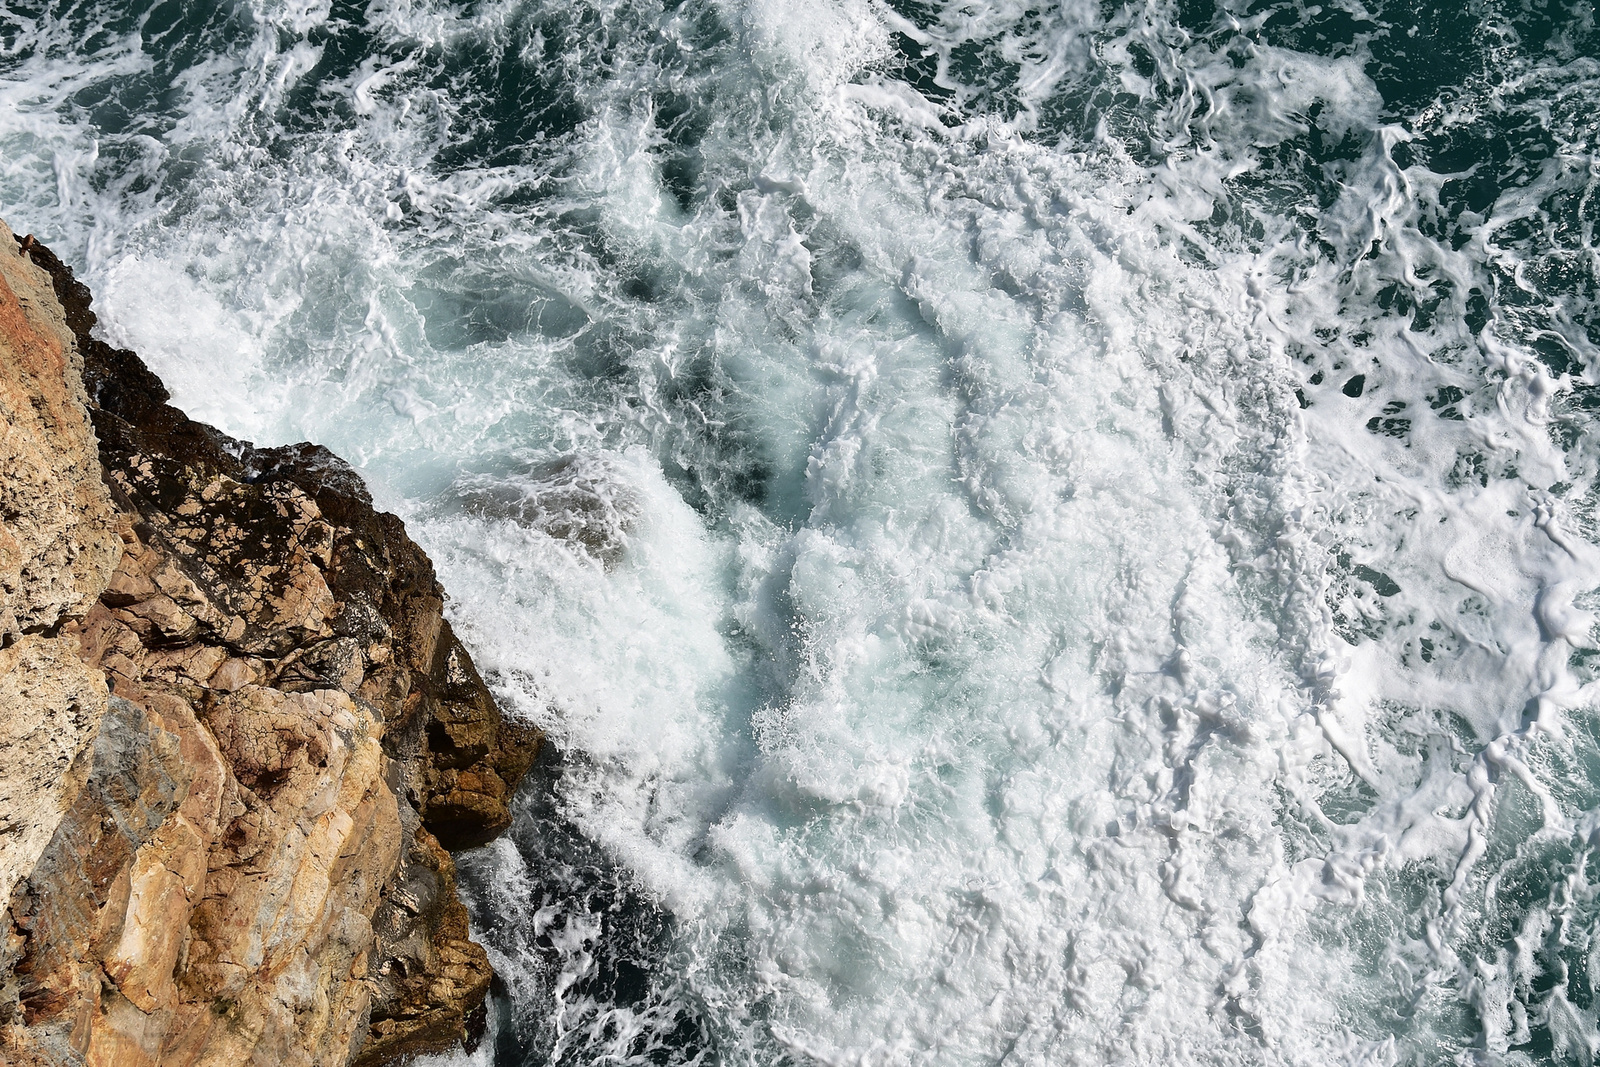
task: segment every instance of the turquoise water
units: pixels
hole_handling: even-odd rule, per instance
[[[1600,565],[1597,482],[1600,41],[1591,4],[785,2],[9,3],[0,14],[0,215],[51,243],[95,288],[107,336],[143,352],[191,414],[261,443],[317,439],[353,461],[439,563],[455,620],[506,706],[553,738],[508,838],[461,860],[476,925],[500,972],[489,1039],[440,1062],[516,1064],[1591,1064],[1600,1050],[1596,846],[1600,844]]]

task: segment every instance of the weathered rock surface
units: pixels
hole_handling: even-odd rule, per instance
[[[81,376],[81,362],[48,273],[21,256],[7,253],[15,247],[13,234],[0,222],[0,472],[0,671],[0,817],[0,902],[37,861],[87,774],[87,752],[106,707],[105,681],[79,661],[75,641],[57,635],[63,621],[90,608],[107,581],[122,549],[114,528],[114,510],[100,476]]]
[[[86,408],[81,359],[63,311],[54,296],[51,276],[25,256],[9,254],[15,246],[15,236],[0,222],[0,308],[0,418],[4,419],[0,456],[6,476],[0,483],[0,563],[0,632],[9,635],[53,629],[61,617],[80,612],[94,601],[121,552],[113,532],[113,511],[95,460],[95,440]]]
[[[82,705],[109,709],[91,753],[75,763],[81,785],[60,789],[69,809],[10,898],[10,925],[0,956],[0,1059],[20,1063],[280,1065],[377,1064],[462,1039],[492,977],[484,951],[470,941],[447,850],[485,842],[507,826],[512,792],[539,748],[538,731],[504,719],[447,622],[432,565],[393,516],[376,512],[357,474],[330,453],[311,444],[261,450],[185,418],[138,357],[93,339],[89,294],[42,245],[31,254],[49,273],[81,361],[100,459],[78,458],[111,488],[104,527],[115,534],[114,561],[52,638],[73,654],[49,659],[31,634],[12,645],[37,674],[80,684]],[[25,694],[0,705],[8,720],[39,702]]]

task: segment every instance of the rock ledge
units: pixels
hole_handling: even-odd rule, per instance
[[[484,950],[470,940],[449,851],[485,843],[509,826],[509,800],[542,742],[536,729],[504,718],[442,614],[444,597],[430,562],[394,516],[377,512],[358,474],[327,450],[311,444],[261,449],[186,418],[138,356],[95,340],[89,290],[42,244],[18,254],[12,233],[0,223],[0,457],[19,473],[0,490],[0,887],[10,903],[0,930],[0,1063],[124,1065],[373,1065],[475,1039],[491,972]]]

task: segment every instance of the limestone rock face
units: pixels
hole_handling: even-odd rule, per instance
[[[429,561],[394,516],[378,513],[357,474],[330,453],[311,444],[261,450],[185,418],[138,357],[93,339],[88,291],[41,245],[31,255],[49,271],[81,360],[99,455],[87,460],[110,488],[109,522],[118,559],[55,639],[28,636],[2,651],[55,685],[48,699],[0,676],[0,701],[15,689],[27,706],[102,707],[110,706],[91,752],[68,761],[81,785],[63,791],[69,808],[10,897],[11,921],[0,946],[0,1062],[105,1065],[374,1065],[462,1040],[491,980],[486,953],[470,940],[447,849],[485,842],[509,824],[509,798],[540,746],[539,732],[504,719],[442,614],[443,596]]]
[[[51,276],[25,256],[17,255],[14,235],[0,222],[0,417],[5,421],[0,440],[0,555],[0,633],[11,635],[52,629],[62,617],[80,613],[95,600],[121,553],[114,531],[113,510],[94,459],[97,446],[86,407],[81,358],[53,289]]]
[[[112,504],[101,480],[74,338],[53,293],[51,276],[15,251],[14,235],[0,222],[0,658],[0,902],[35,863],[85,779],[88,750],[106,706],[104,679],[78,662],[75,642],[56,635],[63,621],[88,609],[103,589],[121,552]]]
[[[105,677],[82,663],[74,639],[27,634],[0,651],[0,888],[8,897],[17,880],[31,871],[84,782],[88,769],[87,755],[107,705]]]

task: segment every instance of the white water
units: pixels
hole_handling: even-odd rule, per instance
[[[456,623],[508,707],[546,727],[563,757],[539,776],[517,834],[463,860],[479,927],[510,987],[477,1062],[843,1064],[1591,1063],[1600,1046],[1591,992],[1600,981],[1591,854],[1600,820],[1591,591],[1600,586],[1587,410],[1571,400],[1595,366],[1582,273],[1593,261],[1587,206],[1592,162],[1600,69],[1579,53],[1488,47],[1501,83],[1475,71],[1405,114],[1380,93],[1367,45],[1295,52],[1248,19],[1217,14],[1203,34],[1165,6],[949,7],[913,21],[877,3],[373,4],[364,9],[263,1],[172,19],[9,15],[0,85],[0,214],[47,239],[94,287],[108,337],[139,349],[190,413],[257,442],[318,439],[353,461],[437,561]],[[1495,116],[1532,116],[1557,146],[1483,209],[1440,229],[1446,174],[1406,160],[1407,141]],[[577,494],[627,531],[609,569],[548,516]],[[1477,333],[1469,294],[1511,277],[1533,297],[1492,301]],[[894,33],[945,63],[934,81],[905,71]],[[1541,341],[1569,353],[1569,375],[1536,358]],[[1443,298],[1415,322],[1400,291]],[[1348,148],[1306,163],[1306,137]]]

